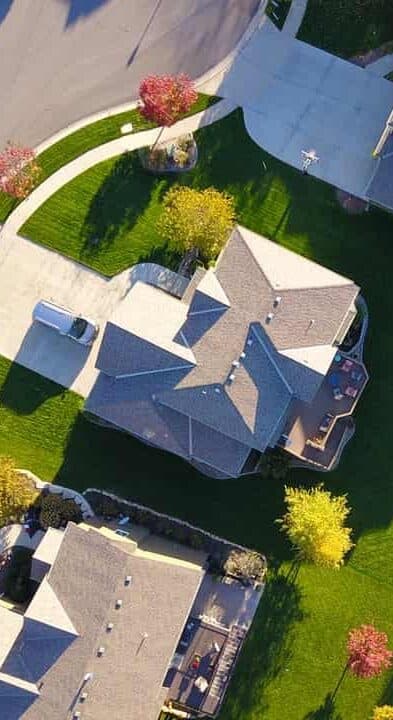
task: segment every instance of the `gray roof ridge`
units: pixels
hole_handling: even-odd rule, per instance
[[[329,271],[338,275],[347,281],[341,285],[334,285],[330,284],[322,285],[307,285],[307,287],[302,288],[280,287],[279,291],[274,287],[253,253],[240,232],[239,231],[238,236],[261,274],[265,279],[270,288],[276,295],[291,292],[307,292],[308,290],[335,289],[338,287],[348,287],[352,286],[357,289],[357,295],[361,288],[352,280],[334,270],[327,268],[314,260],[294,252],[295,251],[280,244],[280,248],[300,257],[306,262],[312,263]],[[245,230],[251,230],[242,225],[236,225],[234,229],[240,228],[244,227]],[[270,242],[274,242],[274,240],[270,240]],[[261,237],[265,237],[263,234]],[[269,240],[269,238],[264,239]]]
[[[186,412],[183,412],[177,408],[173,408],[169,403],[165,402],[165,397],[162,395],[156,395],[155,399],[164,406],[169,407],[177,412],[181,415],[188,417],[200,423],[200,424],[219,432],[225,436],[240,443],[244,444],[246,443],[234,435],[223,431],[222,428],[215,424],[203,421],[197,416],[191,415]],[[253,435],[244,421],[232,400],[226,392],[224,383],[218,382],[213,383],[209,383],[207,387],[220,386],[222,389],[222,394],[225,395],[227,401],[238,414],[245,427],[251,443],[253,440]],[[200,385],[194,386],[184,389],[189,391],[205,388],[207,385]],[[165,396],[170,395],[178,390],[175,389],[165,393]],[[254,447],[258,449],[253,443],[250,448]]]
[[[280,379],[287,389],[290,394],[293,395],[294,391],[281,369],[276,362],[275,358],[274,358],[262,336],[258,333],[257,328],[258,324],[261,329],[264,333],[264,331],[260,323],[253,323],[251,329],[251,330],[264,349],[271,363],[274,367]]]
[[[306,262],[319,267],[342,278],[348,282],[341,285],[339,287],[355,285],[355,282],[335,270],[326,267],[315,260],[307,257],[299,253],[268,238],[264,234],[259,236],[275,244],[282,250],[290,253],[301,258]],[[241,233],[238,230],[238,237],[240,237],[243,244],[246,248],[260,271],[273,291],[273,292],[278,293],[278,289],[273,286],[268,277],[261,267]],[[307,286],[303,288],[280,287],[279,292],[315,289],[319,287],[328,288],[333,288],[338,286],[328,284],[321,286]],[[256,235],[260,235],[250,228],[237,224],[234,229],[241,228]]]

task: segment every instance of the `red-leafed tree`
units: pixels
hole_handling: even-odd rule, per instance
[[[8,143],[4,151],[0,155],[0,189],[15,198],[22,199],[26,197],[31,191],[35,185],[40,174],[40,169],[33,150],[27,147],[23,147],[12,143]]]
[[[386,634],[377,630],[373,625],[364,625],[354,629],[349,632],[347,645],[348,655],[348,668],[357,678],[371,678],[380,674],[384,669],[388,669],[391,665],[393,656],[393,652],[387,648],[388,639]]]
[[[187,113],[192,106],[196,101],[198,96],[191,80],[187,75],[183,74],[173,76],[169,75],[152,75],[147,77],[141,82],[139,90],[141,105],[139,108],[140,113],[144,118],[161,126],[169,127],[175,123],[183,114]]]

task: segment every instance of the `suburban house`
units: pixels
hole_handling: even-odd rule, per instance
[[[136,542],[131,533],[116,534],[116,530],[91,519],[88,524],[76,525],[70,522],[64,532],[49,530],[34,553],[32,564],[32,577],[40,584],[26,609],[5,607],[0,600],[0,715],[2,720],[95,720],[103,718],[142,720],[157,720],[162,710],[183,717],[206,715],[214,716],[220,707],[242,644],[262,593],[252,587],[217,582],[207,571],[206,554],[177,545],[157,536],[146,539],[141,532]]]
[[[235,227],[213,270],[197,269],[185,289],[168,292],[145,281],[136,281],[107,323],[96,365],[100,373],[85,405],[85,410],[99,421],[132,434],[146,442],[181,456],[207,475],[214,477],[236,477],[256,471],[261,453],[278,445],[312,467],[328,469],[334,465],[351,430],[351,414],[367,381],[367,372],[361,361],[338,350],[357,314],[356,301],[360,290],[353,282],[240,226]]]

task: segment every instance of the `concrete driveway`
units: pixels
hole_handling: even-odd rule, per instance
[[[0,355],[17,362],[75,391],[83,396],[87,395],[95,381],[98,373],[94,367],[106,321],[118,303],[130,287],[130,270],[108,280],[87,268],[13,234],[2,234],[0,250]],[[32,311],[36,302],[41,298],[51,300],[76,312],[90,317],[100,325],[100,333],[90,350],[48,328],[32,322]]]
[[[364,197],[376,166],[372,153],[393,105],[393,83],[377,76],[371,71],[359,67],[281,33],[266,19],[235,59],[231,67],[215,86],[209,86],[211,90],[243,107],[247,131],[256,143],[280,160],[300,169],[302,162],[301,150],[315,149],[320,161],[312,166],[310,173],[331,184],[359,197]]]
[[[0,0],[0,43],[1,53],[0,76],[0,149],[8,139],[35,145],[70,123],[92,113],[136,98],[140,80],[149,73],[186,72],[195,78],[204,73],[227,55],[239,41],[259,5],[259,0]]]

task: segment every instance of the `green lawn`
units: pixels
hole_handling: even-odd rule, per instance
[[[389,0],[309,0],[305,16],[298,35],[299,39],[345,58],[376,48],[388,41],[393,41],[393,3]]]
[[[135,132],[153,128],[154,124],[147,121],[139,114],[138,109],[133,109],[92,123],[80,129],[60,140],[39,155],[39,162],[42,172],[40,178],[40,183],[63,166],[89,150],[120,137],[121,126],[131,121]],[[218,101],[218,98],[200,93],[196,102],[190,111],[184,117],[203,111]],[[3,222],[11,211],[19,202],[4,193],[0,192],[0,222]]]
[[[346,677],[336,696],[335,709],[326,704],[327,694],[332,693],[343,669],[346,631],[353,625],[370,621],[388,632],[393,647],[393,482],[390,452],[393,397],[393,336],[389,323],[393,302],[391,287],[393,216],[374,210],[360,217],[349,217],[337,204],[333,189],[276,161],[254,145],[245,132],[240,111],[198,133],[200,160],[195,170],[180,180],[201,188],[212,184],[235,195],[239,220],[247,226],[354,279],[362,286],[371,314],[366,360],[372,378],[356,412],[357,431],[335,472],[324,476],[301,470],[292,471],[290,483],[324,482],[335,492],[348,493],[357,545],[345,567],[336,573],[302,565],[295,583],[272,578],[219,720],[368,720],[372,707],[384,697],[393,702],[393,674],[386,673],[381,679],[361,682]],[[7,452],[44,478],[82,489],[89,486],[104,487],[189,520],[225,536],[264,551],[288,572],[291,551],[273,521],[283,512],[283,483],[255,478],[221,482],[202,477],[182,461],[149,448],[124,435],[92,425],[79,414],[81,400],[48,381],[3,361],[0,365],[3,381],[0,415],[0,452]],[[166,182],[146,176],[140,189],[141,174],[132,169],[126,190],[119,175],[119,202],[110,224],[102,214],[96,228],[108,228],[105,242],[92,261],[108,269],[117,248],[122,262],[153,249],[156,239],[155,223]],[[87,218],[94,219],[92,200],[101,189],[101,201],[111,211],[110,197],[115,198],[115,179],[109,166],[101,178],[101,165],[90,171],[97,183],[88,203],[81,189],[73,189],[77,226],[71,226],[68,238],[86,237]],[[53,197],[29,223],[29,227],[45,227],[36,221],[40,213],[56,232],[56,217],[66,231],[72,215],[65,203],[71,188],[66,186],[62,202]],[[85,175],[74,182],[85,183]]]

